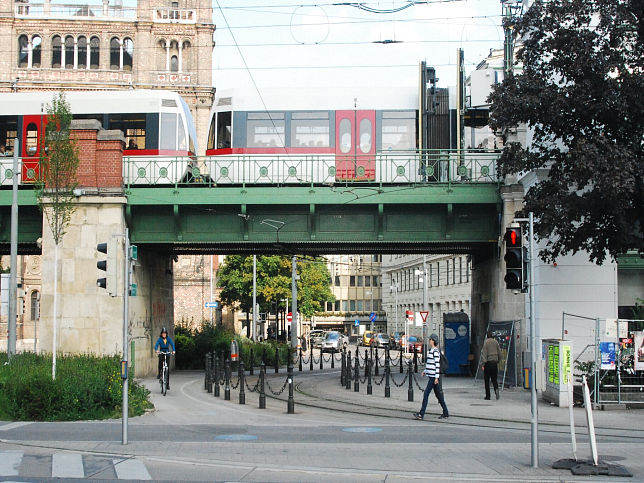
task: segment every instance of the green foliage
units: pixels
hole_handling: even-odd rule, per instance
[[[257,302],[260,307],[260,312],[268,312],[275,313],[275,306],[285,310],[286,306],[284,299],[292,299],[291,286],[292,264],[290,256],[275,255],[257,257]],[[298,287],[298,311],[305,317],[309,318],[316,313],[324,309],[323,304],[327,301],[333,301],[334,297],[330,289],[330,276],[324,262],[320,260],[298,260],[297,271],[300,278],[297,283]],[[234,255],[226,258],[225,262],[218,272],[218,282],[222,286],[221,299],[223,304],[234,308],[238,307],[245,312],[250,312],[252,307],[252,278],[253,256],[246,256]]]
[[[44,143],[46,149],[41,150],[39,169],[36,185],[36,193],[39,205],[45,214],[53,236],[54,242],[58,245],[62,238],[75,210],[75,199],[73,192],[77,185],[76,176],[79,160],[76,144],[70,138],[70,126],[72,119],[70,107],[62,91],[57,95],[53,97],[52,104],[47,106],[47,122]]]
[[[517,143],[507,145],[499,162],[500,175],[537,170],[549,174],[526,192],[523,214],[532,211],[536,218],[535,229],[539,238],[548,242],[540,254],[544,260],[554,260],[560,255],[581,250],[588,251],[590,260],[602,263],[608,254],[614,258],[630,249],[644,252],[644,173],[643,167],[644,109],[644,44],[641,3],[628,0],[536,0],[517,22],[515,30],[524,45],[516,54],[523,71],[504,80],[488,99],[491,103],[491,128],[501,131],[526,123],[531,130],[533,140],[526,150]]]
[[[0,354],[0,415],[0,419],[47,421],[101,419],[119,417],[122,411],[122,381],[120,375],[120,360],[119,356],[101,357],[86,355],[65,356],[57,359],[57,379],[51,380],[51,356],[31,353],[23,353],[15,356],[10,364],[4,365],[6,354]],[[139,415],[152,406],[148,399],[149,391],[136,383],[131,376],[129,387],[129,413],[133,416]]]

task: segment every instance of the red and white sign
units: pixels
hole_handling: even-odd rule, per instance
[[[406,316],[407,322],[408,324],[412,324],[414,319],[414,315],[413,311],[407,310],[406,311]]]
[[[427,311],[420,311],[419,313],[423,323],[425,323],[427,319],[429,312]]]
[[[286,319],[288,323],[292,322],[292,312],[289,312],[286,316]]]

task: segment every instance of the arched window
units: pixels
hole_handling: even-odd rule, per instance
[[[115,37],[110,40],[110,70],[119,70],[121,63],[121,41]]]
[[[90,39],[90,69],[99,69],[100,61],[100,39],[95,36]]]
[[[62,56],[62,45],[61,36],[55,35],[52,39],[52,68],[61,68]]]
[[[188,41],[184,41],[182,51],[182,60],[181,71],[184,72],[190,71],[192,67],[191,52],[191,43]]]
[[[78,64],[77,62],[78,69],[87,69],[87,38],[84,36],[79,36],[77,42],[77,46]]]
[[[133,41],[129,38],[125,38],[123,42],[123,70],[131,71],[133,67]]]
[[[171,58],[170,63],[170,71],[173,72],[178,72],[179,68],[178,63],[178,57],[175,55],[174,54]]]
[[[40,310],[39,304],[40,296],[39,291],[34,291],[31,293],[30,300],[31,320],[34,321],[39,320]]]
[[[35,123],[31,123],[27,126],[26,147],[26,156],[35,156],[37,152],[38,140],[38,127]]]
[[[42,41],[40,36],[34,35],[32,38],[32,67],[37,68],[41,68],[41,47]]]
[[[21,68],[26,68],[28,65],[28,54],[29,48],[28,43],[28,39],[27,35],[20,35],[18,39],[19,49],[18,66]]]
[[[64,48],[65,46],[65,64],[64,69],[74,69],[74,38],[70,35],[65,37]]]

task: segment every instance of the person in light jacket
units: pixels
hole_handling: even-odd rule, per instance
[[[500,398],[497,379],[498,375],[498,364],[502,357],[499,343],[492,335],[491,331],[488,331],[486,340],[484,343],[481,354],[482,368],[484,372],[485,390],[485,400],[490,400],[490,379],[492,382],[497,401]]]

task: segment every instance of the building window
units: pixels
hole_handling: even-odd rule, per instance
[[[335,286],[340,286],[340,281],[341,279],[339,275],[335,275],[334,278],[334,282]]]
[[[357,311],[359,312],[363,312],[363,300],[357,300]]]
[[[34,321],[39,320],[40,311],[39,302],[40,297],[38,291],[34,291],[31,293],[30,300],[31,320]]]
[[[28,54],[29,48],[28,43],[28,39],[27,35],[21,35],[18,39],[19,52],[18,59],[18,66],[21,68],[26,68],[28,65]]]
[[[95,36],[90,39],[90,69],[99,69],[100,55],[100,41],[98,37]]]
[[[88,54],[87,45],[87,38],[84,36],[79,36],[77,42],[78,64],[78,69],[87,69],[87,52]]]
[[[372,285],[373,287],[377,287],[379,284],[379,279],[377,275],[376,275],[372,277],[373,284]]]
[[[359,287],[363,287],[364,285],[364,276],[360,275],[358,276],[357,277],[357,286]]]
[[[123,52],[122,56],[123,60],[121,70],[131,71],[133,67],[133,41],[129,38],[125,38],[123,42],[122,49]]]
[[[52,38],[52,68],[61,68],[62,64],[62,41],[60,36],[57,35]]]
[[[64,46],[64,69],[75,69],[74,60],[74,37],[70,35],[65,37]]]
[[[347,312],[348,310],[348,304],[347,300],[342,300],[341,302],[342,306],[342,310],[343,312]]]
[[[121,41],[115,37],[110,40],[110,70],[119,70],[121,65]]]
[[[356,302],[355,300],[351,300],[350,303],[350,310],[351,312],[355,312],[356,310]]]
[[[351,287],[355,287],[356,285],[356,277],[353,275],[352,274],[349,278],[349,286]]]
[[[371,276],[366,276],[364,277],[365,287],[370,287],[371,285]]]
[[[176,55],[172,55],[170,61],[170,71],[173,72],[178,72],[179,70],[178,62],[178,58]]]
[[[40,36],[36,35],[32,37],[32,68],[41,68],[41,48],[42,40]]]
[[[331,302],[327,302],[326,305],[326,310],[327,312],[331,312],[333,309],[333,303]]]
[[[368,299],[364,301],[365,310],[366,312],[370,312],[372,310],[371,307],[371,300]]]
[[[340,301],[338,300],[337,299],[334,303],[334,311],[339,312],[340,310]]]

